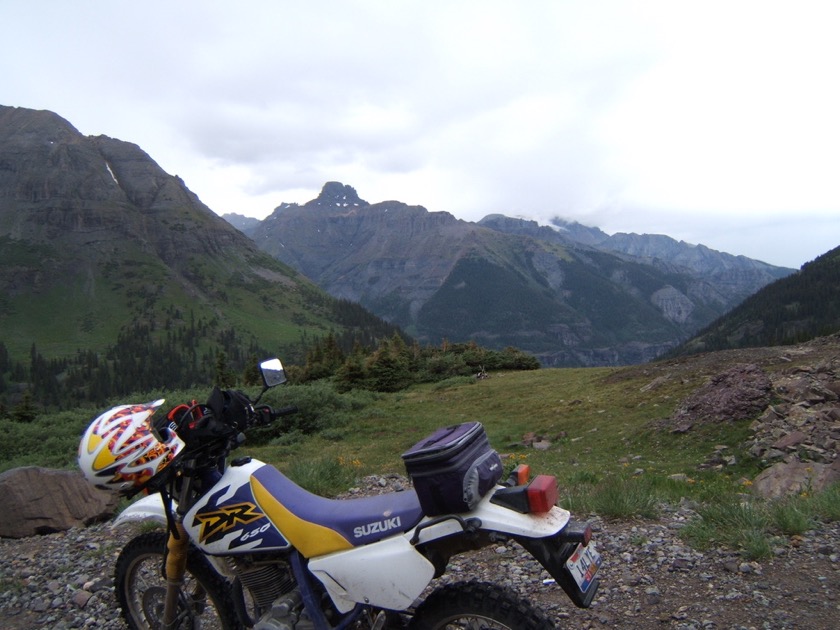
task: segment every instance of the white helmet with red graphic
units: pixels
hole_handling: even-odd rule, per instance
[[[165,401],[161,399],[147,404],[125,405],[112,408],[95,419],[84,433],[79,448],[78,463],[88,481],[100,488],[115,490],[123,494],[131,494],[139,490],[153,477],[167,467],[184,446],[184,442],[172,431],[168,431],[167,441],[159,441],[152,432],[151,417]]]

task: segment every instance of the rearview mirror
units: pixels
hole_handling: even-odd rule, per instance
[[[287,381],[284,369],[280,360],[275,358],[261,362],[260,366],[260,370],[265,387],[268,388],[283,384]]]

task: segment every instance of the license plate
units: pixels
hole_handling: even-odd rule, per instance
[[[582,592],[586,592],[588,589],[601,564],[601,557],[595,548],[594,543],[590,543],[587,547],[579,544],[574,552],[566,562],[566,566],[570,572]]]

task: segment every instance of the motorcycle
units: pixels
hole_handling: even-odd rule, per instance
[[[164,526],[135,536],[120,552],[115,569],[115,592],[126,623],[133,629],[252,628],[256,630],[286,630],[498,628],[513,630],[543,630],[555,627],[545,614],[515,593],[496,584],[472,580],[431,588],[432,581],[444,574],[451,556],[513,539],[538,560],[576,606],[589,608],[598,589],[600,558],[587,523],[575,522],[567,510],[557,507],[557,479],[543,474],[531,479],[528,466],[518,465],[505,479],[499,455],[490,447],[480,422],[442,428],[402,455],[414,486],[410,490],[354,499],[329,499],[307,492],[272,466],[247,456],[229,459],[249,429],[270,424],[298,410],[292,406],[276,409],[258,402],[266,391],[287,381],[281,362],[275,358],[260,365],[264,388],[253,402],[240,391],[214,388],[206,403],[180,404],[160,418],[152,418],[165,400],[117,407],[100,415],[86,430],[79,448],[79,465],[90,482],[131,496],[143,490],[147,495],[127,507],[115,520],[114,527],[147,520]]]

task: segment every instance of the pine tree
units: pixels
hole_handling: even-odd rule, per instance
[[[228,366],[227,356],[222,350],[216,353],[215,374],[215,385],[222,389],[228,389],[234,387],[236,383],[236,378]]]
[[[382,342],[379,348],[370,358],[366,367],[371,383],[371,387],[377,391],[390,392],[398,391],[408,386],[412,381],[412,376],[409,370],[407,358],[400,351],[406,349],[404,342],[395,342],[392,338],[390,342],[386,340]]]
[[[256,355],[252,353],[247,362],[243,374],[242,381],[245,386],[256,386],[261,384],[261,375],[259,370],[258,359]]]
[[[31,391],[28,389],[24,391],[21,401],[12,409],[12,419],[17,422],[26,423],[34,421],[38,416],[38,410],[34,403]]]

